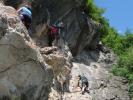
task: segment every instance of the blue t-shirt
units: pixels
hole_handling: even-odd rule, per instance
[[[19,10],[20,14],[23,14],[29,16],[31,19],[32,17],[32,12],[26,7],[21,7]]]

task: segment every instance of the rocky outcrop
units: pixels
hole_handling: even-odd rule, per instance
[[[126,79],[119,77],[115,76],[111,73],[110,73],[109,69],[111,69],[111,64],[115,63],[115,56],[112,52],[106,54],[101,52],[99,53],[96,51],[89,51],[84,52],[80,55],[78,57],[73,63],[73,65],[71,73],[72,77],[70,81],[70,85],[69,86],[71,93],[65,93],[64,97],[64,100],[130,100],[130,98],[128,92],[128,82]],[[87,93],[84,95],[81,94],[81,91],[79,87],[77,87],[78,81],[78,75],[83,75],[87,77],[88,79],[89,84],[89,88],[88,88],[90,92],[89,94]],[[110,60],[105,60],[103,59],[108,59],[108,56]],[[95,55],[99,54],[98,57]],[[97,58],[99,59],[96,59]],[[102,59],[104,60],[101,60]]]
[[[47,100],[51,89],[52,86],[53,88],[53,80],[63,84],[69,82],[69,80],[65,77],[68,77],[70,72],[71,64],[69,63],[72,57],[72,56],[67,47],[67,46],[63,49],[67,50],[63,52],[56,47],[49,47],[41,48],[37,46],[36,47],[36,43],[34,43],[30,37],[26,28],[22,23],[19,18],[15,9],[11,7],[2,5],[0,5],[0,57],[0,100],[12,100],[16,99],[21,100]],[[54,82],[54,87],[57,87],[57,83],[56,85]],[[58,87],[62,87],[59,83]]]
[[[42,30],[42,35],[39,39],[44,40],[45,37],[46,39],[46,27],[44,27],[47,23],[48,21],[50,25],[54,24],[59,21],[63,21],[65,25],[63,32],[61,33],[61,37],[65,40],[66,40],[71,51],[74,56],[81,52],[85,47],[95,49],[96,45],[98,44],[99,40],[100,33],[98,31],[98,25],[95,24],[94,21],[91,20],[91,18],[88,18],[85,11],[80,7],[85,6],[85,0],[60,0],[60,2],[57,0],[41,0],[37,1],[35,0],[32,5],[33,9],[33,22],[32,24],[33,28],[33,33],[38,34],[38,30],[42,28],[43,26],[44,30],[43,32]],[[46,40],[45,43],[41,43],[42,45],[46,45]],[[43,39],[42,38],[43,36]]]
[[[54,76],[52,68],[47,64],[46,63],[44,59],[39,50],[39,47],[35,46],[34,43],[29,36],[27,31],[26,29],[20,20],[17,15],[16,10],[10,7],[0,6],[0,55],[0,100],[12,100],[16,99],[27,100],[46,100],[48,97],[52,83],[52,81]]]
[[[85,2],[82,2],[82,0],[60,0],[60,2],[56,0],[33,0],[33,14],[32,33],[30,38],[27,30],[20,20],[17,14],[15,9],[11,7],[7,7],[1,4],[0,5],[0,68],[0,100],[63,100],[124,100],[130,100],[128,93],[128,84],[126,80],[120,77],[113,76],[110,72],[110,66],[115,63],[116,59],[113,53],[108,50],[101,45],[97,46],[99,42],[99,38],[98,25],[84,14],[88,11],[82,9],[83,5],[85,6]],[[54,24],[57,20],[62,20],[65,24],[65,28],[61,35],[60,44],[56,47],[47,47],[47,27],[46,23]],[[80,74],[84,74],[88,79],[89,84],[90,94],[82,95],[80,88],[76,86],[78,82],[77,77]],[[73,58],[72,54],[77,56]]]
[[[50,89],[52,82],[53,76],[53,72],[51,68],[45,62],[38,49],[35,45],[33,45],[31,40],[26,29],[20,20],[17,15],[16,10],[10,7],[0,6],[0,55],[0,100],[12,100],[17,99],[26,100],[35,99],[33,100],[42,99],[47,99],[50,91]]]

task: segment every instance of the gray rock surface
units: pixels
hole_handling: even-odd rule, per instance
[[[7,6],[0,5],[0,57],[0,100],[30,100],[47,100],[52,86],[57,87],[61,87],[60,83],[67,83],[70,81],[66,78],[68,77],[70,72],[71,64],[69,63],[72,57],[72,56],[67,46],[64,47],[65,51],[61,51],[56,47],[49,47],[41,48],[37,46],[36,45],[32,40],[28,34],[28,32],[25,27],[20,20],[17,14],[16,10],[11,7]],[[53,80],[58,81],[59,85],[55,83],[53,85]]]
[[[53,75],[53,71],[51,67],[45,63],[44,59],[39,51],[38,47],[35,46],[33,42],[30,38],[26,29],[22,23],[19,19],[17,15],[16,10],[10,7],[0,6],[0,55],[0,100],[46,100],[50,91],[50,88],[52,84]]]
[[[98,31],[98,25],[95,24],[94,21],[91,20],[91,18],[87,18],[86,14],[85,14],[81,8],[82,4],[83,3],[81,2],[85,0],[60,0],[61,1],[55,0],[38,0],[40,1],[34,0],[33,5],[32,3],[33,9],[33,22],[32,24],[33,28],[33,33],[38,34],[38,30],[42,28],[47,22],[50,18],[50,25],[54,24],[55,23],[59,20],[59,21],[61,20],[63,21],[65,26],[64,30],[65,31],[61,33],[61,37],[65,39],[68,43],[68,45],[71,51],[74,56],[81,52],[85,47],[94,49],[98,43],[100,34]],[[46,39],[46,31],[42,31],[42,35],[39,39],[44,40],[45,37]],[[41,43],[42,45],[46,45],[45,43]],[[42,38],[43,36],[43,39]]]
[[[88,55],[90,52],[86,53],[84,51],[84,54],[80,55],[79,55],[78,61],[77,59],[76,62],[73,62],[73,66],[71,72],[72,77],[70,81],[70,85],[69,86],[71,93],[65,93],[64,96],[64,100],[130,100],[130,98],[128,92],[128,83],[126,79],[112,75],[113,74],[109,72],[108,68],[106,68],[106,66],[110,66],[110,63],[101,61],[101,57],[107,58],[105,56],[110,54],[105,54],[101,53],[98,58],[99,58],[96,62],[95,58],[90,58],[92,57]],[[90,93],[85,93],[85,95],[82,95],[79,87],[77,87],[78,81],[78,75],[83,75],[87,77],[88,78],[89,86]],[[96,55],[95,52],[91,52],[91,53],[92,55]],[[110,60],[114,58],[114,56],[112,56]],[[86,54],[88,57],[89,58],[86,58]],[[110,55],[113,55],[111,52]],[[80,58],[81,56],[81,59],[79,59]],[[84,61],[83,59],[84,56]],[[89,63],[86,63],[87,62]]]
[[[34,0],[33,5],[33,32],[37,35],[34,35],[32,39],[37,38],[36,44],[30,37],[25,27],[20,20],[15,10],[11,7],[6,7],[0,4],[0,100],[130,100],[128,93],[128,85],[127,80],[120,77],[113,76],[109,71],[112,64],[116,63],[116,58],[113,53],[103,48],[105,52],[101,52],[100,50],[88,50],[91,49],[95,49],[99,41],[99,37],[98,28],[96,24],[91,19],[87,19],[83,13],[80,9],[84,2],[80,2],[83,0],[60,0],[60,2],[57,0]],[[37,37],[38,32],[43,28],[48,27],[45,26],[48,19],[48,12],[50,13],[51,25],[59,18],[68,11],[70,12],[61,20],[66,23],[66,32],[61,34],[62,38],[60,45],[60,48],[56,47],[43,47],[47,45],[47,35],[44,29],[41,37]],[[80,88],[76,86],[78,82],[77,77],[80,74],[84,74],[88,79],[89,84],[90,94],[84,93],[86,94],[82,96]],[[72,55],[77,55],[71,63]],[[38,39],[40,44],[38,46]],[[66,40],[67,42],[62,43]]]

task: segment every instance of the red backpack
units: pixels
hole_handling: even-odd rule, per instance
[[[50,33],[52,35],[57,35],[58,31],[58,28],[54,26],[51,26]]]

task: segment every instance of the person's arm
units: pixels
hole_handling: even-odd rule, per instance
[[[18,15],[19,14],[22,12],[23,8],[19,8],[17,11]]]

